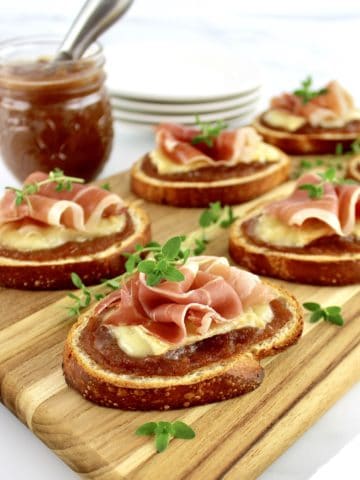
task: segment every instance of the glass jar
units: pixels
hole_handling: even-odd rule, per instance
[[[49,171],[57,167],[62,169],[66,174],[91,180],[99,174],[110,154],[113,137],[112,115],[109,99],[104,85],[105,75],[103,68],[104,60],[101,47],[97,44],[93,44],[81,60],[52,63],[49,55],[57,51],[59,40],[46,37],[35,38],[17,39],[0,43],[0,147],[3,160],[19,180],[23,180],[32,172],[38,170]]]

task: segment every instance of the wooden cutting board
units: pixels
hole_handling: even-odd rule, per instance
[[[67,317],[66,305],[70,304],[65,292],[29,292],[0,289],[0,373],[2,402],[46,444],[74,470],[86,478],[108,480],[128,478],[137,480],[152,479],[249,479],[255,478],[282,453],[360,378],[360,285],[340,288],[306,286],[280,282],[299,298],[300,302],[315,301],[325,305],[335,304],[343,307],[346,324],[341,328],[323,322],[315,325],[306,324],[304,334],[298,344],[286,352],[265,361],[266,377],[261,387],[246,396],[221,403],[182,410],[165,412],[125,412],[95,406],[67,387],[64,381],[61,368],[63,342],[74,319]],[[163,241],[170,236],[193,231],[197,226],[199,211],[144,204],[152,219],[154,239]],[[192,425],[197,434],[193,441],[173,440],[167,451],[156,455],[153,439],[135,436],[134,432],[143,422],[180,419]],[[208,254],[227,255],[227,231],[214,231],[214,238],[207,250]],[[128,192],[128,174],[120,174],[109,179],[112,189],[131,201],[135,198]],[[286,184],[266,196],[270,198],[288,188]],[[249,205],[235,208],[239,216]]]

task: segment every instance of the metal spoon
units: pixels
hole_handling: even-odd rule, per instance
[[[124,14],[133,2],[133,0],[87,0],[83,6],[75,20],[71,26],[62,43],[55,58],[56,61],[79,59],[94,40]]]

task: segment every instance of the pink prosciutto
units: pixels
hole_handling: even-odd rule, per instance
[[[206,334],[213,324],[225,323],[238,316],[246,309],[256,304],[268,303],[275,297],[271,288],[261,282],[258,276],[243,270],[230,266],[226,258],[202,256],[190,258],[186,265],[180,268],[185,278],[180,282],[174,282],[164,281],[152,288],[146,284],[144,274],[135,274],[125,286],[109,295],[97,305],[95,312],[96,316],[104,312],[104,323],[108,325],[142,325],[154,335],[170,343],[179,344],[191,333],[201,335]]]
[[[188,164],[201,162],[214,166],[228,165],[229,166],[234,165],[240,161],[245,162],[250,162],[253,156],[254,151],[262,141],[261,138],[252,127],[246,127],[231,131],[222,131],[213,141],[213,145],[209,146],[203,142],[193,144],[193,139],[201,133],[197,128],[191,128],[175,124],[160,124],[156,130],[156,143],[158,148],[169,158],[175,163],[180,164]]]
[[[326,87],[326,93],[319,95],[305,104],[300,97],[292,93],[285,93],[272,99],[270,108],[284,110],[297,115],[305,117],[309,121],[311,125],[316,126],[320,125],[324,121],[336,121],[337,119],[346,118],[355,108],[354,102],[350,94],[336,81],[331,81]]]
[[[320,184],[321,178],[316,174],[309,173],[301,177],[298,181],[295,189],[291,196],[283,200],[278,201],[266,206],[265,213],[273,215],[286,224],[300,226],[307,220],[312,219],[318,220],[328,225],[333,232],[341,236],[345,236],[351,234],[354,230],[359,213],[360,188],[360,184],[349,184],[335,185],[329,182],[324,184],[324,195],[318,199],[314,199],[310,198],[308,192],[298,188],[304,184]]]
[[[120,214],[125,208],[123,201],[119,196],[93,185],[73,184],[71,191],[56,191],[54,183],[49,183],[41,186],[37,193],[28,196],[28,200],[17,206],[15,200],[15,193],[8,189],[0,201],[0,225],[6,223],[27,219],[35,220],[49,225],[60,226],[85,231],[97,225],[101,218],[111,215]],[[34,172],[25,180],[24,185],[42,181],[48,178],[48,174],[41,172]]]

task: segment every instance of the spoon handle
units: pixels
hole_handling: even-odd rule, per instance
[[[69,30],[59,49],[55,60],[77,59],[80,58],[89,45],[105,30],[113,24],[117,19],[123,15],[130,6],[133,0],[87,0]]]

